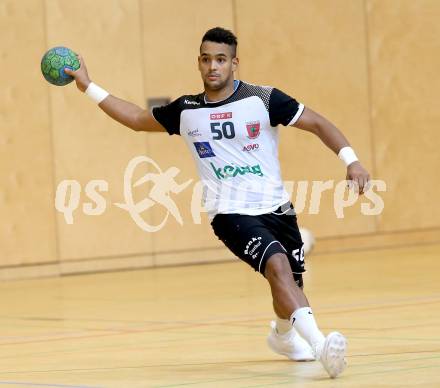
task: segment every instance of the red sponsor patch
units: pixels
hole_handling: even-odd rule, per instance
[[[231,119],[232,117],[232,112],[224,112],[222,113],[214,113],[210,114],[210,119],[212,120],[216,120]]]
[[[258,137],[260,133],[260,122],[258,121],[254,121],[256,122],[250,122],[246,123],[246,126],[248,134],[248,138],[253,139],[254,139]]]

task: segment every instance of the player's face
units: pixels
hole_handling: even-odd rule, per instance
[[[232,73],[236,70],[238,63],[238,58],[233,57],[233,48],[226,44],[206,41],[201,44],[200,55],[198,58],[198,65],[204,84],[206,90],[220,90],[228,86],[232,86],[234,77]]]

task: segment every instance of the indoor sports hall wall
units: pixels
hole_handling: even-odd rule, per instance
[[[84,55],[92,79],[115,95],[144,106],[149,97],[174,97],[202,90],[196,63],[201,36],[209,28],[219,25],[233,30],[238,34],[240,65],[238,77],[253,83],[276,86],[329,118],[345,132],[372,177],[386,181],[387,193],[380,193],[386,203],[383,213],[375,217],[361,215],[359,202],[345,212],[345,219],[336,218],[333,206],[333,191],[323,192],[319,215],[309,214],[308,202],[299,217],[301,224],[311,229],[319,240],[316,250],[320,252],[376,246],[423,243],[440,240],[440,182],[436,179],[440,164],[438,153],[440,112],[438,105],[440,54],[440,2],[436,0],[308,0],[231,0],[214,3],[200,0],[76,0],[0,0],[0,180],[0,275],[2,279],[221,260],[232,257],[214,236],[204,215],[200,225],[193,222],[190,205],[196,176],[192,161],[180,138],[163,134],[135,133],[112,121],[71,84],[65,87],[49,86],[40,75],[39,62],[44,52],[52,46],[64,45]],[[155,234],[142,231],[127,212],[114,204],[124,202],[124,171],[131,158],[146,154],[164,171],[173,166],[179,167],[178,183],[194,180],[186,190],[173,197],[182,215],[183,227],[170,215],[164,228]],[[289,181],[340,180],[345,178],[345,170],[338,159],[311,135],[293,128],[281,128],[280,152],[284,179]],[[81,188],[81,196],[71,224],[55,209],[54,200],[58,184],[64,180],[76,180]],[[108,191],[103,193],[106,209],[99,215],[85,215],[83,205],[90,201],[85,194],[86,186],[92,180],[108,181]],[[155,205],[143,214],[146,223],[159,224],[166,214],[163,207]],[[149,186],[137,189],[135,196],[140,200],[148,194]],[[140,168],[135,175],[140,177],[144,171]]]

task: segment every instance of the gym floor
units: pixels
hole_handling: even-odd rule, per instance
[[[295,363],[271,352],[265,343],[272,317],[270,290],[264,279],[240,262],[167,268],[9,282],[0,285],[1,292],[0,385],[19,387],[123,387],[284,387],[292,385],[303,387],[403,387],[407,386],[440,387],[440,291],[438,269],[440,244],[413,247],[313,255],[308,260],[304,287],[323,333],[335,330],[343,332],[349,340],[348,368],[337,380],[329,380],[319,362]]]

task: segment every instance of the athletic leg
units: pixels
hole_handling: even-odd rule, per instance
[[[293,311],[302,307],[308,306],[308,301],[301,289],[297,285],[293,277],[289,263],[285,254],[278,253],[271,256],[266,263],[265,272],[265,276],[268,280],[271,288],[273,299],[273,306],[277,317],[276,321],[271,321],[271,329],[267,341],[270,348],[277,353],[284,355],[295,361],[311,361],[315,360],[315,356],[310,345],[301,337],[297,334],[290,321],[290,317]]]
[[[345,367],[345,353],[346,343],[345,339],[341,334],[334,332],[329,334],[326,339],[317,325],[307,299],[302,290],[294,280],[289,261],[285,254],[278,253],[269,257],[266,263],[264,274],[269,283],[272,293],[274,310],[277,316],[282,319],[289,319],[292,325],[298,332],[309,344],[313,349],[316,359],[319,359],[331,377],[335,377],[342,372]]]
[[[300,308],[309,306],[308,300],[301,289],[299,288],[294,280],[290,265],[287,256],[281,253],[277,253],[268,258],[265,269],[264,275],[268,281],[272,292],[274,310],[277,316],[282,319],[289,319],[294,311]]]
[[[268,281],[272,292],[274,310],[277,316],[282,319],[288,319],[301,336],[315,349],[324,340],[324,336],[318,328],[312,314],[309,314],[310,309],[308,301],[301,288],[299,288],[294,280],[290,265],[286,254],[277,253],[269,258],[266,264],[264,275]],[[294,321],[298,320],[294,318],[295,312],[300,313],[307,310],[307,315],[301,316],[300,323]],[[301,324],[303,320],[307,320],[306,326]]]
[[[272,292],[274,309],[279,318],[283,320],[282,325],[287,328],[286,322],[294,327],[300,335],[295,334],[295,330],[289,330],[284,334],[280,335],[274,322],[272,323],[268,341],[270,347],[277,353],[282,354],[294,360],[310,360],[315,358],[310,344],[329,373],[333,378],[343,370],[338,362],[335,368],[327,362],[328,356],[335,348],[332,333],[327,338],[331,337],[330,345],[326,341],[322,341],[323,336],[317,327],[306,297],[293,278],[293,271],[297,279],[304,270],[304,261],[301,238],[296,223],[296,217],[292,216],[285,217],[272,214],[257,216],[251,216],[236,214],[219,214],[214,219],[211,224],[216,235],[234,254],[268,279]],[[339,353],[336,360],[343,361],[343,353]]]

